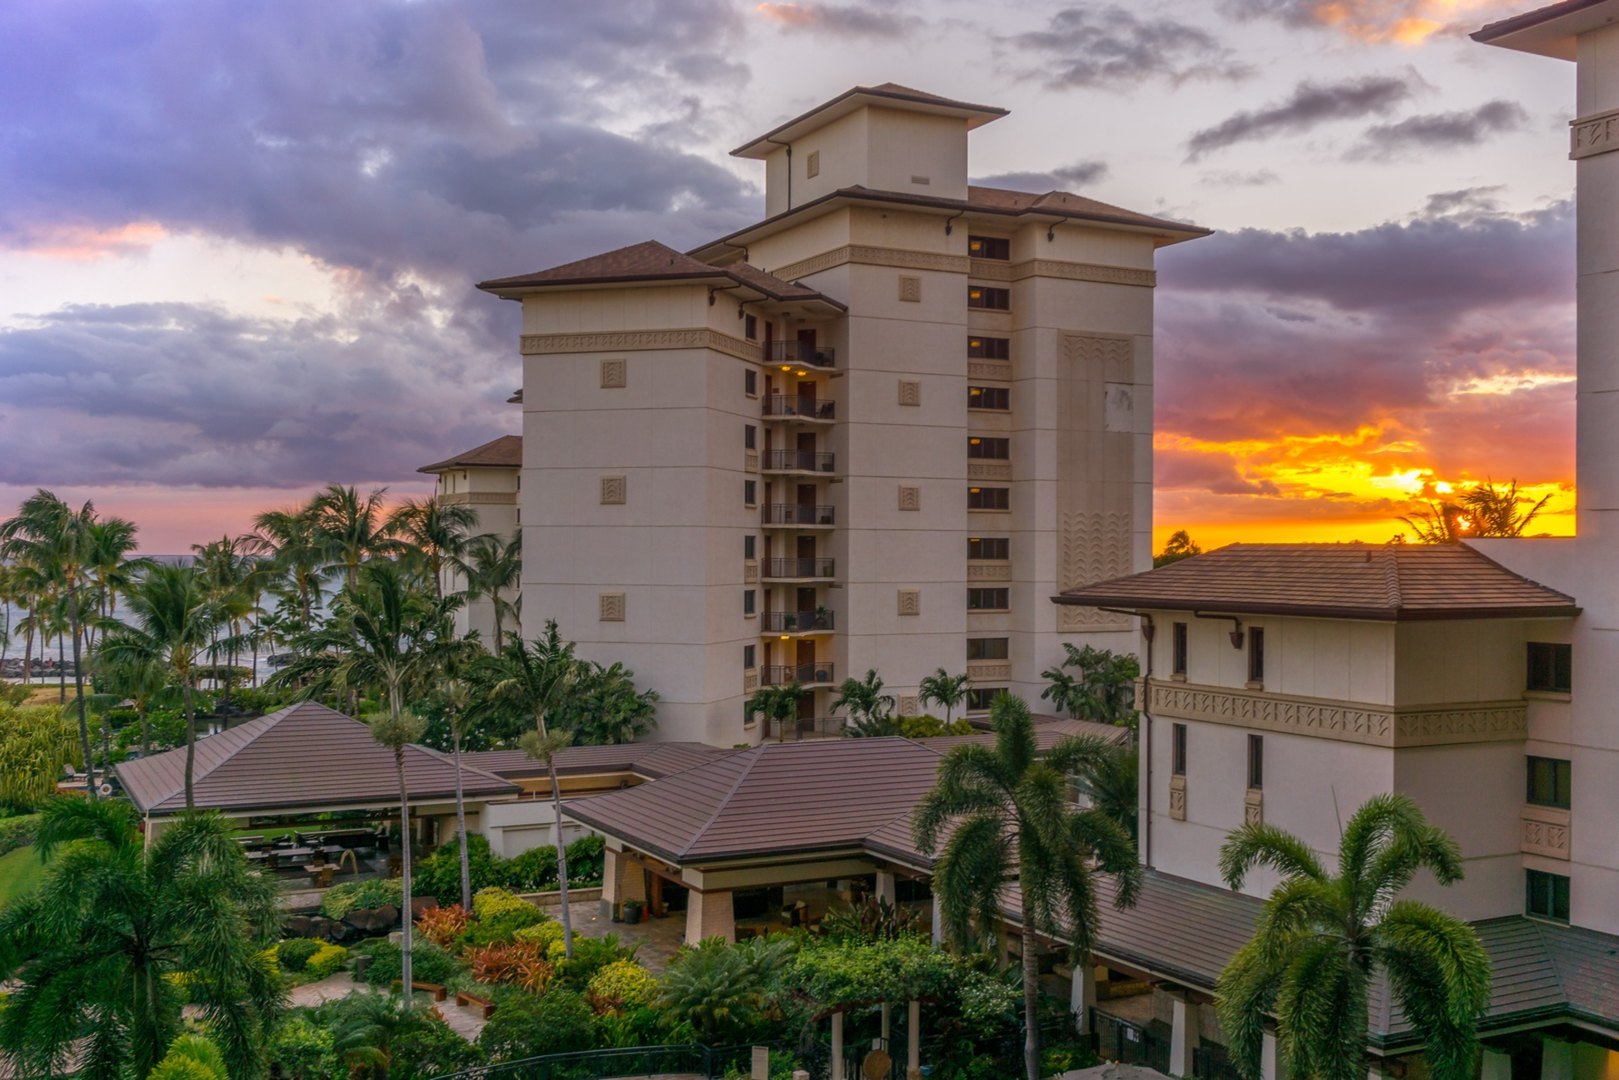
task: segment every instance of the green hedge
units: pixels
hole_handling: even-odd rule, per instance
[[[27,814],[0,819],[0,856],[34,843],[40,818],[39,814]]]
[[[468,851],[471,885],[474,893],[492,886],[516,892],[537,892],[555,889],[558,883],[555,848],[547,845],[535,848],[509,859],[493,854],[485,837],[474,834],[469,837]],[[441,904],[459,903],[461,894],[458,838],[452,837],[413,867],[413,896],[435,896]],[[600,836],[591,835],[577,839],[566,847],[570,887],[594,887],[601,883],[604,858],[604,843]]]

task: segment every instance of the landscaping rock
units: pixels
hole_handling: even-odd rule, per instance
[[[378,908],[351,911],[344,919],[345,924],[365,934],[377,934],[399,925],[400,917],[400,910],[391,904]]]

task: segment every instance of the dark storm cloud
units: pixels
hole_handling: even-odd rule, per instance
[[[817,3],[783,3],[760,3],[755,10],[785,27],[797,30],[806,30],[846,39],[891,39],[900,37],[924,24],[921,19],[894,9],[894,4],[879,4],[860,6]]]
[[[1099,160],[1084,160],[1043,172],[1010,172],[972,178],[969,182],[975,185],[1041,193],[1056,190],[1081,187],[1099,181],[1107,175],[1109,170],[1107,163]]]
[[[1405,155],[1447,150],[1479,145],[1495,135],[1520,129],[1530,120],[1527,111],[1513,102],[1497,99],[1470,110],[1415,115],[1394,123],[1373,126],[1366,131],[1360,144],[1350,150],[1346,157],[1352,160],[1388,160]]]
[[[1187,142],[1188,161],[1193,161],[1208,153],[1241,142],[1268,139],[1278,135],[1303,133],[1327,122],[1387,114],[1412,96],[1419,84],[1414,77],[1372,76],[1327,84],[1302,81],[1287,100],[1258,110],[1238,112],[1215,126],[1194,133]]]
[[[1141,19],[1124,7],[1111,5],[1104,7],[1068,7],[1053,15],[1045,29],[1016,35],[1004,40],[1021,52],[1032,52],[1044,56],[1038,69],[1024,72],[1055,88],[1095,87],[1121,90],[1155,77],[1178,83],[1195,79],[1244,79],[1255,73],[1249,65],[1241,62],[1217,38],[1201,28],[1169,18]]]

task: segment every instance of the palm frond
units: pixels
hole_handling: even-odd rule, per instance
[[[1230,888],[1241,889],[1249,871],[1260,865],[1268,866],[1285,876],[1306,876],[1324,880],[1327,876],[1313,850],[1302,840],[1284,830],[1265,824],[1247,823],[1229,835],[1220,851],[1220,868],[1222,877]]]

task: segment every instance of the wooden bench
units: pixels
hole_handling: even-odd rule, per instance
[[[413,981],[411,985],[413,991],[422,991],[431,993],[434,1002],[442,1002],[446,1000],[448,995],[448,988],[441,984],[436,984],[420,981]],[[391,987],[397,991],[402,985],[400,980],[393,980]]]
[[[495,1013],[497,1006],[492,1001],[460,990],[456,995],[456,1005],[461,1006],[476,1006],[480,1011],[483,1019],[487,1020]]]

